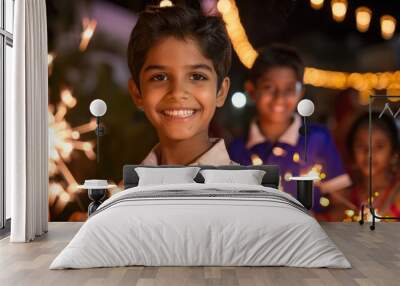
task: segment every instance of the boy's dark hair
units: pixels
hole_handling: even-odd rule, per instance
[[[254,63],[250,71],[250,80],[254,83],[266,72],[272,68],[279,67],[287,67],[292,69],[295,73],[298,81],[303,82],[304,68],[304,64],[300,56],[297,51],[293,48],[289,46],[282,44],[272,44],[272,45],[259,49],[259,54]]]
[[[156,6],[150,6],[139,14],[139,18],[130,36],[127,53],[128,55],[128,63],[133,79],[139,88],[139,73],[145,61],[147,53],[156,42],[163,38],[172,36],[178,39],[193,39],[199,46],[204,56],[212,61],[218,77],[218,90],[223,80],[227,75],[231,64],[231,44],[223,21],[220,17],[214,16],[205,16],[201,12],[185,6],[160,7]]]
[[[399,151],[400,145],[397,125],[396,124],[393,118],[384,113],[379,119],[380,112],[371,112],[372,120],[372,126],[381,130],[387,135],[391,143],[393,153],[397,153]],[[355,137],[357,133],[360,129],[364,128],[369,129],[369,113],[367,112],[361,115],[361,116],[357,118],[349,130],[346,142],[346,146],[348,154],[354,159],[354,153],[353,149],[354,145]]]

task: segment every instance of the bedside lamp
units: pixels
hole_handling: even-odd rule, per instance
[[[300,176],[298,177],[291,177],[290,180],[297,182],[297,198],[308,210],[312,208],[314,199],[313,192],[313,181],[319,179],[318,177],[314,176]],[[304,144],[304,161],[307,162],[307,156],[308,144],[307,140],[308,134],[307,117],[311,116],[314,112],[315,107],[312,101],[308,99],[303,99],[298,103],[297,108],[298,113],[303,117],[303,121],[304,123],[302,128],[298,131],[303,135],[305,139]]]
[[[308,134],[308,130],[307,126],[308,122],[307,121],[307,117],[311,116],[314,112],[314,105],[312,101],[308,99],[303,99],[298,103],[297,108],[298,113],[303,117],[304,127],[305,128],[299,132],[303,133],[304,133],[305,140],[304,157],[305,162],[307,162],[307,156],[308,144],[307,140]],[[301,131],[305,131],[303,132],[302,132]]]
[[[108,188],[114,187],[114,185],[109,185],[107,180],[102,180],[97,179],[93,180],[85,180],[84,185],[79,186],[78,188],[87,189],[88,195],[92,202],[89,204],[88,211],[89,216],[96,211],[106,196],[106,192]],[[96,147],[96,151],[97,163],[101,162],[100,161],[100,137],[104,135],[105,131],[104,127],[101,126],[100,119],[105,114],[107,110],[107,106],[104,101],[99,99],[94,99],[91,103],[89,108],[92,115],[96,117],[96,131],[95,131],[97,139]]]
[[[91,102],[91,103],[89,108],[92,115],[96,117],[96,133],[97,141],[96,145],[97,155],[97,163],[101,162],[100,161],[100,137],[104,135],[104,127],[100,125],[100,118],[105,114],[107,110],[107,106],[105,102],[100,99],[96,99]]]

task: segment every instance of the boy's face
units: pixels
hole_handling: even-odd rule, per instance
[[[390,167],[390,163],[393,158],[394,154],[390,139],[385,132],[378,128],[373,127],[372,134],[372,166],[371,170],[372,176],[384,173],[388,173]],[[353,150],[355,162],[358,169],[362,172],[363,176],[367,177],[369,174],[369,164],[368,160],[369,138],[368,127],[366,127],[358,130],[356,134],[353,146]]]
[[[224,103],[229,87],[229,78],[224,79],[218,92],[217,87],[217,74],[211,60],[203,56],[196,42],[190,39],[182,40],[172,37],[168,37],[159,41],[149,50],[145,61],[139,75],[140,85],[140,91],[133,80],[129,80],[129,87],[133,100],[138,107],[143,109],[147,117],[156,129],[160,137],[167,138],[171,140],[185,140],[208,132],[209,124],[214,114],[216,107],[221,107]]]
[[[295,72],[290,67],[274,67],[269,69],[259,78],[255,84],[247,83],[247,88],[256,104],[257,111],[259,116],[262,121],[266,121],[272,123],[285,123],[290,122],[292,116],[296,108],[297,104],[304,92],[300,83],[297,79]]]

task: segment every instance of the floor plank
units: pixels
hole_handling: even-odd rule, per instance
[[[375,231],[370,231],[368,225],[360,226],[356,223],[320,223],[330,237],[344,253],[352,264],[353,269],[315,269],[280,267],[128,267],[75,270],[65,270],[49,271],[48,267],[57,254],[62,250],[80,228],[83,223],[71,223],[55,222],[49,224],[49,232],[31,243],[10,243],[8,238],[0,239],[0,286],[29,285],[64,285],[68,286],[77,285],[125,285],[148,286],[178,286],[182,285],[205,286],[225,285],[230,286],[300,285],[312,286],[317,285],[380,285],[389,286],[400,285],[400,280],[397,275],[400,271],[400,223],[378,223]]]

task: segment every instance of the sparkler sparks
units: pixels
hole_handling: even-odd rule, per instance
[[[81,34],[81,40],[79,48],[81,52],[84,52],[87,48],[90,41],[93,36],[97,25],[97,21],[94,19],[90,19],[86,17],[82,19],[82,22],[83,30]]]
[[[49,206],[55,208],[55,213],[61,213],[67,203],[75,197],[75,193],[78,189],[78,184],[66,163],[70,161],[72,153],[76,150],[82,150],[90,160],[94,160],[96,155],[93,150],[94,144],[87,141],[80,141],[81,134],[93,131],[96,127],[95,120],[88,123],[74,128],[65,119],[68,110],[76,106],[77,102],[70,89],[66,88],[60,92],[61,100],[57,106],[49,105],[48,111],[49,123],[49,175],[50,179],[49,192]],[[56,175],[60,175],[64,178],[64,182],[56,180]],[[82,209],[83,207],[79,200],[76,200]]]

